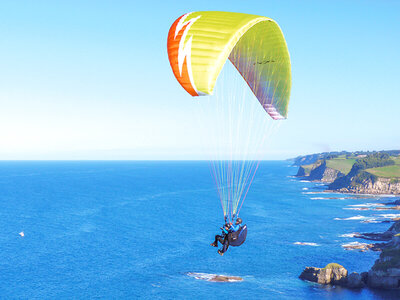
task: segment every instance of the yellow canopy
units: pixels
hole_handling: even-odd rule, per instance
[[[275,119],[283,119],[287,116],[291,85],[291,73],[290,58],[285,39],[277,23],[270,18],[240,13],[209,11],[187,13],[176,20],[170,28],[168,36],[168,54],[171,66],[175,76],[184,89],[193,96],[208,95],[212,94],[217,78],[223,66],[228,58],[238,70],[266,111]]]

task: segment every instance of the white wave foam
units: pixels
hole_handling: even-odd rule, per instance
[[[194,272],[190,272],[186,274],[188,275],[188,276],[196,278],[194,279],[199,279],[208,281],[215,277],[216,276],[218,275],[216,274],[199,273]]]
[[[381,214],[378,216],[380,216],[385,219],[389,219],[398,218],[400,217],[400,214]]]
[[[307,190],[309,189],[305,187],[303,188],[301,189],[303,190]]]
[[[368,210],[370,209],[366,207],[345,207],[342,209],[347,210],[363,211]]]
[[[343,198],[329,197],[312,197],[309,199],[314,200],[344,200],[347,198]]]
[[[349,205],[347,206],[354,207],[371,207],[382,206],[385,204],[379,203],[365,203],[363,204],[359,204]]]
[[[373,218],[360,215],[356,215],[358,216],[354,216],[346,218],[334,218],[334,220],[364,220],[373,219]]]
[[[359,220],[363,223],[380,223],[387,220],[391,220],[396,218],[400,218],[400,214],[378,214],[380,215],[368,216],[370,217],[359,215],[358,215],[346,218],[334,218],[334,220]]]
[[[294,242],[293,244],[297,245],[301,245],[314,246],[320,246],[319,244],[311,242]]]
[[[378,221],[378,220],[371,218],[373,219],[361,221],[361,223],[382,223],[382,221]]]
[[[357,242],[353,242],[341,244],[342,247],[347,247],[362,246],[366,246],[369,244],[365,243],[361,243],[356,241]]]
[[[323,194],[323,192],[302,192],[302,194]]]
[[[342,234],[338,236],[340,237],[354,237],[358,235],[358,233],[346,233],[348,234]]]

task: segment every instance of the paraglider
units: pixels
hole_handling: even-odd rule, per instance
[[[246,89],[250,89],[258,101],[257,108],[265,111],[261,118],[265,119],[267,114],[274,120],[282,120],[287,118],[291,84],[291,67],[289,54],[285,39],[279,26],[274,20],[261,16],[239,13],[212,11],[199,11],[185,14],[177,19],[169,29],[167,46],[169,61],[174,75],[181,86],[192,96],[199,96],[212,95],[218,77],[226,61],[230,61],[247,84]],[[235,93],[233,87],[228,95],[222,95],[230,101],[219,111],[229,114],[229,124],[217,128],[227,128],[224,135],[231,150],[229,158],[225,158],[212,160],[212,169],[222,207],[225,224],[233,224],[238,218],[243,202],[246,197],[258,167],[260,159],[254,159],[249,156],[250,151],[255,150],[251,143],[258,139],[263,141],[265,129],[262,124],[257,124],[255,115],[242,113],[248,103],[240,103],[238,109],[239,119],[234,119],[232,112],[232,107],[243,98],[242,93]],[[243,225],[239,230],[233,231],[232,227],[223,229],[226,233],[219,236],[212,245],[216,247],[218,241],[223,245],[222,254],[226,251],[229,246],[239,246],[245,241],[247,233],[247,226]],[[248,123],[257,126],[256,130],[246,128]],[[238,156],[234,153],[237,149],[241,149]],[[244,132],[243,137],[238,134],[239,131]]]
[[[228,250],[229,246],[239,246],[244,243],[247,235],[247,225],[242,225],[242,219],[237,217],[235,224],[230,223],[226,223],[221,229],[222,231],[221,235],[216,235],[214,242],[209,245],[214,247],[218,247],[218,242],[221,242],[222,248],[218,250],[218,254],[222,255]]]

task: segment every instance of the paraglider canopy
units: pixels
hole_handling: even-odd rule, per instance
[[[213,134],[218,134],[214,143],[209,142],[211,135],[207,137],[207,143],[218,146],[214,153],[223,154],[212,159],[212,170],[226,222],[237,218],[261,159],[252,158],[249,154],[255,153],[257,158],[260,147],[273,126],[265,126],[266,120],[276,124],[275,120],[287,119],[291,85],[291,71],[290,58],[285,39],[279,26],[274,20],[261,16],[239,13],[212,11],[201,11],[184,14],[173,23],[169,30],[167,46],[169,61],[174,75],[181,86],[192,96],[212,95],[218,78],[225,63],[229,60],[234,67],[229,74],[235,74],[240,82],[227,81],[226,88],[222,94],[217,87],[216,96],[212,99],[217,106],[214,111],[220,114],[215,120],[219,121],[216,126],[210,126]],[[247,93],[251,95],[251,101],[244,101]],[[208,115],[206,119],[208,125],[211,119]],[[242,229],[244,237],[247,231]],[[225,151],[225,145],[230,148]],[[219,85],[225,81],[221,80]]]
[[[274,119],[285,119],[287,115],[291,84],[291,71],[289,54],[285,40],[280,28],[276,22],[269,18],[260,16],[239,13],[212,11],[199,11],[185,14],[176,20],[170,28],[168,36],[168,54],[170,63],[175,76],[183,88],[192,96],[211,95],[218,76],[223,66],[228,58],[240,73],[267,113]]]

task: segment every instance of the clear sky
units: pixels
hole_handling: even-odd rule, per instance
[[[194,100],[179,86],[170,69],[166,49],[166,39],[169,28],[175,19],[186,12],[202,10],[217,10],[250,13],[270,17],[277,21],[285,34],[292,60],[292,90],[289,117],[270,141],[270,146],[265,152],[264,159],[282,159],[302,154],[333,150],[367,150],[400,149],[400,103],[399,99],[400,1],[137,1],[37,1],[0,1],[0,159],[197,159],[203,157],[198,150],[198,122],[193,122]]]

